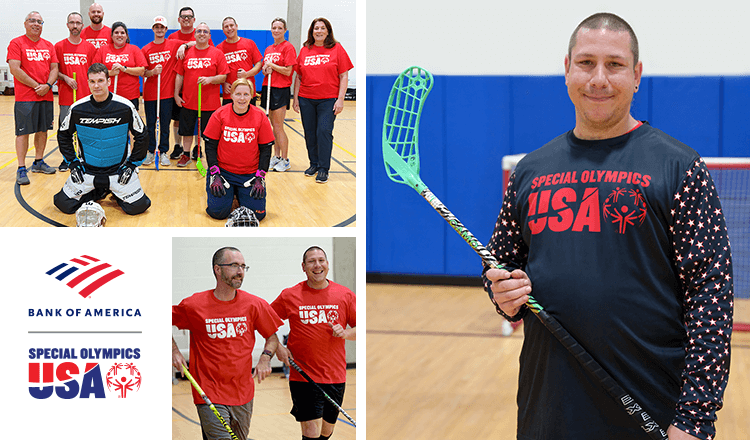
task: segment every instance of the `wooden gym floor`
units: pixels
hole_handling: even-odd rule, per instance
[[[313,178],[304,177],[303,172],[309,165],[300,115],[291,109],[286,112],[285,130],[289,139],[289,156],[292,168],[285,172],[269,172],[267,179],[267,214],[260,227],[317,227],[356,226],[356,101],[346,101],[344,111],[337,116],[334,127],[334,144],[329,181],[325,184],[316,184]],[[125,215],[111,196],[99,202],[105,210],[108,227],[156,226],[161,227],[187,226],[191,227],[224,226],[225,220],[213,220],[205,212],[206,203],[205,180],[198,172],[194,162],[183,168],[176,168],[176,160],[173,165],[156,171],[154,165],[141,166],[139,175],[145,192],[152,202],[152,206],[143,214],[136,216]],[[52,203],[54,194],[59,192],[68,176],[69,172],[58,172],[53,175],[29,174],[31,185],[19,186],[14,182],[18,165],[15,151],[14,96],[0,96],[0,184],[5,190],[0,192],[0,203],[4,208],[0,214],[0,226],[75,226],[75,216],[63,214]],[[44,156],[48,165],[57,167],[62,159],[57,142],[59,107],[55,96],[55,129],[49,132]],[[25,166],[30,167],[35,155],[32,136]],[[141,116],[145,119],[141,101]]]
[[[288,383],[283,374],[274,372],[271,376],[256,386],[250,430],[248,438],[257,440],[264,439],[296,439],[301,438],[301,430],[300,425],[289,412],[292,406]],[[185,379],[179,381],[177,385],[172,385],[172,440],[201,439],[200,423],[191,393],[191,384]],[[356,403],[356,369],[348,369],[345,395],[342,407],[355,421],[357,420]],[[340,414],[332,438],[338,440],[356,440],[356,429],[344,416]]]
[[[367,284],[367,372],[368,391],[366,401],[368,427],[367,436],[371,439],[457,439],[515,439],[518,359],[523,339],[522,327],[510,337],[501,337],[500,332],[501,321],[481,288]],[[723,409],[718,412],[717,437],[726,440],[745,440],[750,430],[750,406],[746,397],[750,392],[750,333],[734,331],[731,371]],[[735,323],[750,323],[750,299],[735,301]]]

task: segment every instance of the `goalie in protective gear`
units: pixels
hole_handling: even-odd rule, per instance
[[[207,205],[206,211],[212,218],[225,219],[231,214],[233,198],[236,196],[240,205],[253,211],[258,222],[266,216],[266,191],[265,176],[268,171],[274,138],[270,122],[262,110],[249,104],[254,94],[252,83],[245,79],[238,79],[232,85],[231,92],[233,103],[220,108],[213,113],[203,133],[209,173],[206,179]]]
[[[58,132],[59,147],[71,172],[61,191],[54,196],[54,205],[66,214],[72,214],[86,202],[100,200],[111,192],[124,212],[131,215],[141,214],[150,207],[151,201],[145,194],[139,180],[137,166],[141,164],[146,156],[148,142],[144,122],[131,102],[108,91],[110,80],[107,69],[103,64],[95,63],[88,70],[88,84],[92,94],[78,101],[72,105]],[[73,143],[74,134],[79,138],[79,154],[74,150]],[[134,142],[131,153],[128,147],[128,132],[132,133]]]

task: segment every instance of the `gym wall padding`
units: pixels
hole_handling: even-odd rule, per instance
[[[433,192],[484,245],[488,242],[501,206],[502,192],[501,160],[504,155],[530,152],[575,125],[574,108],[567,94],[563,76],[442,76],[435,76],[435,84],[424,106],[419,132],[420,142],[421,178]],[[384,171],[381,142],[384,108],[396,75],[368,75],[367,80],[367,273],[475,276],[481,273],[481,260],[434,210],[410,187],[390,181]],[[734,76],[666,77],[644,77],[633,104],[632,113],[637,119],[644,120],[687,144],[704,156],[729,156],[750,157],[750,76]]]

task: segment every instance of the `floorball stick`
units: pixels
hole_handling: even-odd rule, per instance
[[[205,168],[201,160],[201,117],[202,95],[202,85],[200,82],[198,85],[198,129],[197,152],[197,159],[196,166],[201,176],[205,177],[207,173]]]
[[[266,107],[265,111],[267,117],[268,116],[270,108],[270,104],[271,86],[271,81],[272,71],[271,71],[268,76],[267,94],[266,99]]]
[[[229,425],[220,414],[217,410],[214,405],[207,396],[189,372],[187,368],[183,364],[183,372],[188,379],[201,397],[206,403],[219,420],[224,427],[230,435],[233,440],[239,440],[238,438],[231,429]]]
[[[119,74],[115,76],[113,91],[114,94],[117,94],[118,83],[119,75]]]
[[[76,157],[80,160],[78,140],[77,131],[73,133],[73,143],[74,153]],[[73,78],[76,83],[76,89],[73,89],[73,102],[75,103],[77,100],[77,72],[73,72]]]
[[[156,119],[155,136],[156,140],[155,157],[155,167],[157,171],[159,170],[160,154],[159,146],[160,144],[160,96],[161,76],[159,73],[157,76],[157,91],[156,114]]]
[[[424,184],[419,175],[418,126],[424,102],[433,85],[433,76],[427,71],[418,67],[410,67],[400,74],[393,85],[386,107],[383,129],[382,149],[387,174],[393,181],[411,186],[429,203],[474,250],[489,267],[503,268],[494,257]],[[527,306],[543,324],[579,362],[582,366],[633,419],[652,439],[667,440],[667,434],[658,424],[601,366],[562,326],[556,319],[547,313],[544,308],[529,294]]]
[[[320,385],[313,381],[313,379],[308,375],[296,364],[294,360],[289,359],[290,365],[304,377],[307,381],[316,386],[326,399],[334,405],[356,428],[356,422],[351,416],[346,413],[344,409],[325,392]]]

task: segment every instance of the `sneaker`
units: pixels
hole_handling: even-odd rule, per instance
[[[197,145],[193,147],[191,156],[192,160],[197,160],[198,158],[198,153],[197,155],[198,149],[199,148]],[[203,157],[203,153],[201,150],[201,155],[199,156]]]
[[[154,163],[155,157],[155,153],[149,152],[148,151],[147,155],[142,164],[145,165],[150,165]]]
[[[291,168],[289,159],[281,159],[273,168],[273,170],[279,172],[283,172],[290,169]]]
[[[317,184],[318,183],[327,183],[328,179],[328,170],[323,169],[321,168],[318,172],[315,180]]]
[[[167,153],[166,152],[160,154],[160,165],[163,166],[168,166],[172,165],[172,164],[169,157]]]
[[[69,169],[69,167],[66,161],[64,159],[60,164],[58,168],[58,170],[62,172],[64,171],[68,171]]]
[[[311,177],[315,175],[318,170],[318,167],[313,165],[311,165],[306,171],[305,169],[304,175],[307,177]]]
[[[42,159],[40,161],[33,163],[30,169],[31,172],[36,173],[52,174],[56,173],[56,169],[47,165]]]
[[[282,159],[283,158],[276,156],[272,156],[272,157],[270,160],[269,166],[269,170],[274,170],[277,163],[278,164]]]
[[[17,171],[16,183],[19,185],[26,185],[30,184],[30,181],[27,175],[27,169],[24,167],[20,167]]]
[[[178,144],[175,144],[173,151],[170,155],[169,158],[175,160],[179,159],[181,155],[182,155],[184,151],[182,147]]]
[[[177,164],[178,167],[185,167],[192,162],[191,157],[186,154],[182,154],[179,159],[179,160]]]

